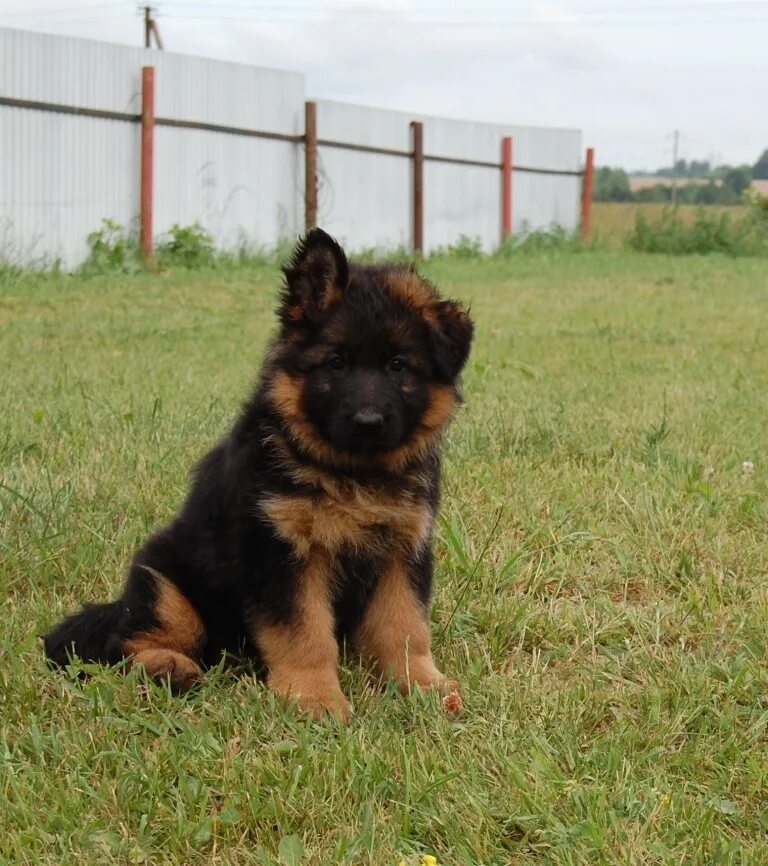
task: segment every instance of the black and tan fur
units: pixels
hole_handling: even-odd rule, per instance
[[[134,557],[121,598],[106,604],[88,605],[62,622],[44,638],[48,658],[62,666],[72,656],[103,663],[140,663],[150,676],[184,691],[226,652],[254,656],[267,669],[270,686],[316,716],[328,709],[347,718],[350,704],[339,686],[337,671],[340,640],[350,640],[384,676],[394,677],[405,691],[412,686],[453,688],[432,661],[428,611],[432,585],[431,539],[439,495],[441,438],[459,403],[458,378],[471,346],[472,324],[461,304],[443,299],[411,267],[349,265],[340,246],[316,228],[298,246],[286,273],[279,309],[280,328],[264,362],[258,386],[227,437],[200,462],[189,494],[176,520],[148,540]]]

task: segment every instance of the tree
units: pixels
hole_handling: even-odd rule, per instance
[[[716,184],[711,179],[708,183],[697,185],[695,197],[695,203],[703,205],[709,205],[717,203],[720,198],[720,191]]]
[[[601,167],[596,171],[594,197],[596,201],[629,201],[632,197],[628,175],[622,168]]]
[[[752,174],[755,179],[768,179],[768,149],[765,149],[754,165],[752,170]]]
[[[638,202],[650,202],[669,203],[671,196],[671,186],[664,184],[658,183],[651,186],[642,188],[637,190],[634,194],[634,200]]]
[[[691,178],[706,178],[710,172],[710,164],[708,160],[696,161],[698,160],[693,160],[689,163],[688,172],[688,176]]]
[[[732,193],[735,199],[739,199],[745,190],[750,187],[752,178],[751,171],[748,167],[741,166],[729,168],[723,177],[722,186],[725,189]]]

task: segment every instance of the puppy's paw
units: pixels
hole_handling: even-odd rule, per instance
[[[434,664],[430,656],[418,657],[411,658],[407,675],[399,677],[401,690],[405,693],[409,692],[414,686],[425,690],[436,689],[443,695],[460,690],[457,682],[445,676]]]
[[[441,675],[440,679],[434,684],[434,687],[438,688],[440,692],[443,696],[447,696],[451,694],[459,695],[461,690],[457,681]]]
[[[425,689],[433,689],[438,691],[442,697],[443,708],[448,715],[456,715],[462,710],[462,699],[458,682],[445,676],[436,668],[428,672],[420,671],[414,676],[409,685]],[[408,683],[403,690],[408,691]]]
[[[330,683],[317,682],[317,677],[303,676],[281,676],[273,672],[268,679],[268,685],[286,701],[295,705],[298,710],[307,714],[316,719],[321,719],[329,714],[336,717],[344,723],[348,723],[352,714],[352,705],[341,690],[337,682],[329,677]]]
[[[296,697],[297,706],[301,711],[306,713],[316,720],[321,720],[329,714],[335,717],[345,724],[349,724],[353,711],[352,704],[340,690],[339,692],[331,694],[303,694]]]
[[[161,648],[146,649],[136,654],[133,658],[132,663],[143,667],[147,675],[156,682],[160,683],[169,682],[173,694],[181,694],[189,690],[203,678],[203,671],[194,660],[183,654],[172,650]]]

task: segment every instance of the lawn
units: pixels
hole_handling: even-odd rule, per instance
[[[255,374],[270,329],[276,274],[273,268],[84,279],[64,276],[7,278],[0,285],[0,383],[4,400],[0,439],[0,593],[4,623],[0,635],[0,862],[47,864],[119,863],[174,864],[416,864],[424,852],[450,864],[762,864],[768,862],[768,455],[766,451],[766,388],[768,384],[768,261],[755,259],[677,258],[599,251],[521,255],[507,260],[436,259],[424,267],[445,291],[471,301],[478,337],[465,379],[466,404],[448,440],[433,622],[437,663],[464,685],[464,715],[448,719],[433,696],[383,693],[351,656],[341,674],[357,715],[349,728],[305,721],[282,709],[249,672],[212,671],[200,689],[181,700],[131,674],[98,669],[86,683],[46,669],[37,635],[82,599],[103,599],[117,591],[132,549],[179,506],[190,465],[227,429]]]

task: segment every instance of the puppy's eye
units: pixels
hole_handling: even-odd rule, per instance
[[[394,357],[389,361],[388,366],[388,371],[397,373],[401,372],[405,369],[406,365],[404,359],[400,357]]]
[[[344,369],[346,365],[343,357],[339,354],[335,354],[330,356],[327,360],[327,364],[330,369],[338,371]]]

